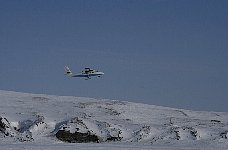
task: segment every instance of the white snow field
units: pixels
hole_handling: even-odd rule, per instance
[[[65,150],[72,149],[86,150],[97,149],[107,149],[111,150],[116,149],[120,150],[125,149],[133,150],[140,149],[157,149],[161,150],[176,149],[228,149],[228,113],[222,112],[214,112],[194,111],[164,107],[115,100],[111,100],[64,96],[60,96],[37,94],[33,94],[5,91],[0,91],[0,149],[31,149],[35,150],[46,149]]]

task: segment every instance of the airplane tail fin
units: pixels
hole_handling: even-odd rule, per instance
[[[65,75],[69,75],[68,76],[72,75],[72,73],[68,66],[65,66]]]

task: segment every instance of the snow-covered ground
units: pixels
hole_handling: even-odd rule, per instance
[[[63,149],[131,149],[228,149],[228,113],[222,112],[212,112],[194,111],[164,107],[114,100],[97,99],[89,98],[35,94],[22,93],[7,91],[0,91],[0,149],[56,149],[54,150]],[[90,141],[85,141],[87,137]],[[75,142],[83,142],[81,143],[73,143]]]

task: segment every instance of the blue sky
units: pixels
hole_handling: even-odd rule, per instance
[[[227,111],[228,101],[228,0],[95,0],[47,0],[9,0],[0,0],[0,89],[24,92],[52,94],[114,99],[187,109],[214,111]],[[63,68],[66,64],[76,73],[86,67],[90,67],[105,72],[105,76],[100,79],[86,80],[78,78],[68,78],[63,75]]]

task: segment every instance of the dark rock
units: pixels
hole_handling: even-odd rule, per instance
[[[228,132],[228,131],[223,131],[225,132],[220,133],[220,137],[223,137],[221,138],[227,139],[228,137],[227,138]]]
[[[7,131],[6,133],[6,129],[10,127],[9,124],[8,120],[5,118],[0,117],[0,132],[4,133],[7,137],[9,135]]]
[[[221,123],[221,121],[217,120],[211,120],[211,122],[217,123]]]
[[[122,141],[120,140],[124,137],[108,137],[106,141]]]
[[[60,140],[65,142],[74,143],[83,143],[94,142],[99,143],[99,139],[98,136],[94,135],[91,135],[90,132],[86,133],[74,132],[76,133],[70,133],[70,131],[60,130],[56,133],[56,137]]]

